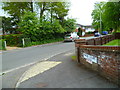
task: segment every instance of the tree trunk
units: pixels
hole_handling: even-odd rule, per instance
[[[52,6],[51,9],[51,24],[52,22],[52,16],[53,18],[52,11]]]
[[[31,0],[30,4],[31,10],[32,13],[33,11],[33,4],[32,0]]]

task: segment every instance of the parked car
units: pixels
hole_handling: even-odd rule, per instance
[[[108,31],[102,31],[102,35],[107,35],[108,33]]]
[[[101,35],[98,31],[94,31],[94,36],[97,37],[101,36]]]
[[[74,41],[75,39],[79,39],[79,35],[78,37],[77,33],[69,33],[71,34],[66,34],[64,38],[64,41]]]

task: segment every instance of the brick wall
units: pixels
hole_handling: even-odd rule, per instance
[[[75,41],[76,51],[77,58],[79,63],[83,64],[89,68],[92,68],[90,69],[94,70],[104,77],[108,79],[108,80],[118,84],[119,86],[120,84],[120,46],[100,46],[106,43],[115,39],[116,39],[115,35],[107,35],[105,36],[93,39],[85,40],[86,39],[78,40]]]
[[[81,47],[80,45],[79,52],[80,52],[79,55],[79,59],[81,64],[83,64],[89,68],[90,68],[96,71],[101,75],[113,82],[119,84],[120,82],[120,76],[119,78],[120,72],[119,73],[120,67],[120,47],[112,47],[98,46],[94,46],[82,45]]]

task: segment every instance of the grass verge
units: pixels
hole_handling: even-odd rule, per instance
[[[120,39],[115,39],[117,40],[113,40],[108,43],[103,45],[104,46],[120,46]]]
[[[73,61],[76,61],[77,59],[77,57],[75,56],[73,56],[71,57]]]

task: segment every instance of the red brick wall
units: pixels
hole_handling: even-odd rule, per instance
[[[99,74],[108,79],[108,80],[118,84],[120,83],[120,76],[119,78],[120,72],[119,73],[120,67],[120,47],[108,47],[102,46],[104,47],[100,46],[91,46],[84,45],[80,46],[79,50],[80,54],[79,52],[79,57],[80,63],[81,63],[88,67],[89,68],[90,68],[98,72]],[[88,56],[85,56],[86,55]]]
[[[75,40],[76,53],[77,57],[79,63],[86,65],[87,67],[92,69],[93,70],[97,71],[99,74],[103,76],[109,80],[118,84],[119,86],[120,84],[120,46],[100,46],[107,43],[110,41],[115,40],[113,39],[118,39],[119,35],[105,35],[107,36],[99,37],[94,39],[84,40],[86,39],[79,40]]]

